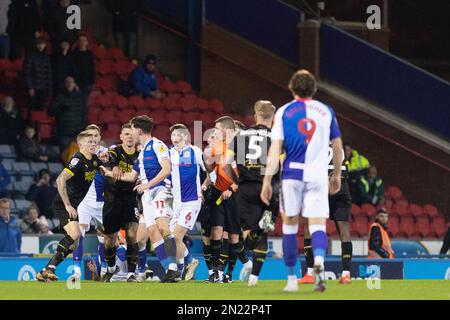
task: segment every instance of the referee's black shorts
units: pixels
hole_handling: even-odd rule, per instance
[[[107,195],[105,192],[105,200],[103,210],[103,223],[105,230],[105,234],[109,235],[118,232],[121,228],[126,229],[129,223],[138,223],[140,218],[136,214],[135,209],[137,206],[136,195],[135,193],[116,195]]]
[[[341,190],[337,194],[329,196],[330,219],[334,221],[349,221],[351,216],[352,199],[350,194],[349,185],[346,179],[341,179]]]
[[[214,187],[213,187],[211,192],[212,198],[214,202],[211,212],[211,227],[222,226],[226,232],[234,234],[241,234],[240,221],[239,214],[236,207],[235,198],[234,193],[229,199],[225,200],[222,199],[222,192]]]
[[[199,221],[201,225],[201,235],[208,238],[211,236],[211,213],[213,208],[214,202],[212,199],[212,188],[214,188],[210,185],[205,192],[203,192],[204,201],[202,204],[197,221]]]

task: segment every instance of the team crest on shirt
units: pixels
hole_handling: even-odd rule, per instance
[[[151,145],[148,145],[146,149],[144,150],[146,151],[150,151],[151,149]]]
[[[190,151],[185,151],[184,156],[186,157],[190,157]]]
[[[160,151],[158,152],[165,152],[166,150],[164,146],[162,145],[161,145],[158,150]]]
[[[71,162],[70,160],[70,165],[72,166],[76,166],[79,161],[79,158],[72,158]]]

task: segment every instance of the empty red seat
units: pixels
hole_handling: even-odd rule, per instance
[[[117,78],[110,76],[106,76],[108,77],[99,77],[99,78],[96,82],[96,87],[97,87],[103,91],[113,91],[117,89]]]
[[[118,95],[112,99],[112,105],[119,109],[124,109],[128,107],[129,103],[128,99],[126,97],[119,95]]]
[[[388,231],[391,235],[391,237],[396,237],[400,229],[400,221],[398,217],[389,217],[389,219],[387,225]]]
[[[110,55],[110,54],[106,48],[99,46],[95,47],[92,50],[95,57],[96,58],[100,60],[105,59],[106,59],[111,56]]]
[[[158,84],[159,90],[164,91],[169,94],[172,93],[179,92],[178,88],[177,88],[176,84],[169,80],[163,80]]]
[[[206,99],[200,98],[198,98],[196,102],[197,109],[200,111],[213,111],[210,107],[209,103]],[[217,118],[219,117],[218,115]]]
[[[175,92],[171,93],[170,93],[167,95],[168,97],[177,101],[183,97],[181,93]]]
[[[442,216],[436,216],[432,218],[432,222],[430,226],[430,232],[431,232],[439,238],[443,238],[447,231],[447,227],[445,223],[445,218]]]
[[[101,109],[100,108],[96,108],[90,107],[88,113],[88,122],[91,123],[97,123],[97,122],[99,119],[99,115],[101,111]]]
[[[368,235],[369,230],[369,226],[367,217],[361,216],[357,217],[356,217],[354,221],[352,226],[355,232],[356,230],[360,236],[361,237],[367,237]]]
[[[183,119],[184,123],[189,127],[194,127],[194,122],[197,121],[201,121],[201,115],[200,113],[196,113],[193,112],[189,113],[185,113]]]
[[[423,215],[423,208],[420,206],[416,204],[409,204],[408,208],[408,212],[414,216],[414,217],[418,217]]]
[[[191,86],[188,82],[184,81],[178,81],[177,83],[176,81],[176,86],[179,92],[180,92],[184,94],[192,93],[193,91],[192,87]]]
[[[120,119],[118,119],[117,113],[115,110],[109,109],[111,110],[107,110],[100,113],[98,118],[99,122],[107,124],[114,123],[120,123]]]
[[[11,61],[7,59],[0,59],[0,71],[6,71],[12,69],[14,69],[14,65],[13,65],[12,61]]]
[[[395,204],[392,209],[392,213],[397,215],[401,217],[409,215],[408,214],[407,206],[406,206],[402,204]]]
[[[399,232],[403,232],[408,237],[412,237],[414,233],[415,229],[414,225],[414,221],[413,217],[407,216],[403,217],[401,217],[400,227]]]
[[[364,213],[362,212],[360,207],[356,204],[352,204],[351,212],[353,216],[358,216],[362,214]]]
[[[326,223],[326,231],[329,236],[333,236],[337,235],[337,232],[336,227],[334,221],[332,221],[328,219]]]
[[[173,110],[180,110],[179,106],[177,102],[178,101],[169,97],[165,97],[162,101],[162,104],[165,108],[166,109],[170,111]]]
[[[377,211],[376,207],[370,204],[366,203],[361,205],[361,211],[365,213],[369,216],[375,216]]]
[[[182,110],[188,112],[194,111],[196,108],[196,100],[197,100],[194,95],[194,97],[188,98],[189,97],[184,97],[179,100],[179,104]]]
[[[141,109],[145,106],[145,102],[143,98],[139,96],[132,96],[128,98],[128,102],[130,107],[134,107],[136,109]]]
[[[397,199],[401,197],[403,194],[400,188],[396,186],[389,186],[386,191],[387,191],[388,195],[390,195],[393,199]]]
[[[46,123],[41,123],[39,124],[38,125],[38,130],[40,138],[44,140],[49,139],[53,137],[53,125]]]
[[[113,104],[112,99],[113,101],[113,97],[110,95],[100,95],[97,100],[100,107],[105,108],[111,108]]]
[[[161,100],[153,98],[147,97],[144,104],[146,108],[147,107],[150,108],[154,110],[157,110],[162,108],[162,105]]]
[[[172,125],[176,123],[185,123],[185,117],[184,119],[185,114],[183,112],[174,110],[176,111],[171,111],[166,114],[168,115],[166,115],[170,124]]]
[[[124,52],[123,52],[121,48],[110,48],[109,51],[110,56],[115,60],[117,61],[122,59],[125,58]]]
[[[118,118],[119,118],[121,123],[124,124],[128,122],[135,116],[136,116],[136,112],[135,109],[129,108],[121,110],[118,114]]]
[[[424,214],[425,214],[430,217],[434,217],[438,215],[439,214],[438,210],[434,205],[430,204],[426,204],[423,206],[423,210]]]
[[[217,113],[220,114],[224,113],[224,109],[225,110],[223,102],[217,99],[213,99],[209,101],[209,104],[212,110]]]
[[[431,232],[430,225],[428,217],[418,217],[415,224],[415,230],[416,234],[419,234],[422,238],[429,237]]]
[[[32,122],[47,123],[53,123],[53,119],[48,116],[47,111],[31,111],[31,118]]]
[[[112,60],[105,60],[98,62],[96,65],[96,71],[99,75],[103,76],[111,74],[115,73],[114,72],[114,64]]]
[[[114,65],[116,75],[117,74],[124,75],[128,76],[136,67],[131,61],[127,60],[119,60],[121,61],[117,61]]]

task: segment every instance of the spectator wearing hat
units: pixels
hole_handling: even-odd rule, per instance
[[[36,48],[25,61],[24,66],[24,74],[30,98],[30,106],[31,110],[44,110],[46,99],[52,95],[52,71],[50,58],[45,50],[47,44],[44,38],[41,37],[36,39]]]
[[[130,84],[134,95],[140,95],[144,97],[153,97],[159,99],[163,97],[162,93],[158,89],[157,79],[156,74],[156,66],[157,60],[155,55],[149,54],[141,65],[136,68],[132,73],[130,77]]]
[[[49,171],[46,169],[40,169],[37,182],[31,186],[26,196],[26,200],[36,203],[36,204],[41,216],[44,216],[49,219],[53,218],[54,216],[52,204],[57,194],[57,190],[51,183],[51,177]]]

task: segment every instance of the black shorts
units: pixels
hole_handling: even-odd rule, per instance
[[[238,213],[235,202],[235,195],[233,194],[230,198],[226,200],[222,200],[218,205],[217,200],[222,196],[222,192],[217,189],[213,187],[212,190],[212,200],[214,203],[211,211],[211,215],[210,222],[212,227],[217,226],[223,226],[224,230],[229,233],[235,234],[239,234],[241,233],[239,213]]]
[[[55,215],[55,217],[59,219],[60,223],[60,227],[62,228],[69,223],[73,221],[79,221],[78,218],[78,214],[76,218],[71,218],[68,213],[62,200],[58,195],[53,202],[53,208]]]
[[[262,182],[254,182],[244,182],[240,184],[235,196],[236,202],[236,206],[239,212],[242,230],[250,230],[257,225],[262,217],[264,211],[267,210],[272,212],[272,219],[275,221],[279,211],[279,183],[273,183],[273,195],[269,206],[266,205],[261,201],[260,196],[262,188]]]
[[[212,186],[209,186],[208,188],[203,194],[205,200],[201,207],[201,208],[197,221],[199,221],[201,225],[201,235],[208,238],[211,236],[211,214],[214,202],[213,200],[212,202]]]
[[[329,196],[330,219],[334,221],[349,221],[351,216],[352,201],[347,180],[343,179],[342,178],[341,189],[336,195]]]
[[[126,229],[129,223],[139,223],[139,217],[136,213],[137,203],[135,194],[131,194],[129,195],[125,195],[117,196],[113,197],[105,195],[105,200],[103,210],[103,223],[105,230],[105,234],[109,235],[118,232],[121,228]]]

